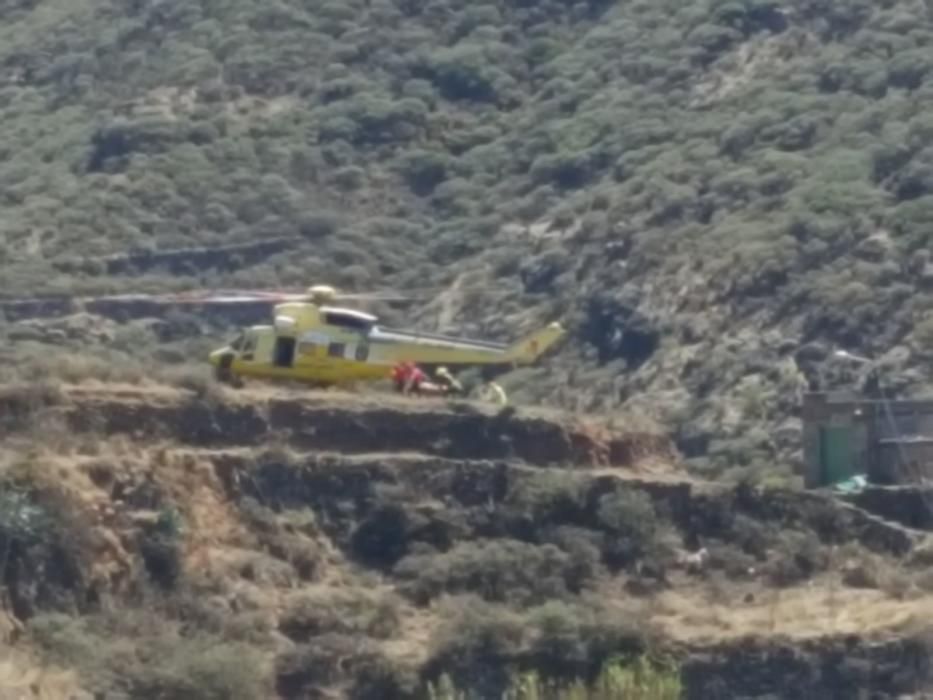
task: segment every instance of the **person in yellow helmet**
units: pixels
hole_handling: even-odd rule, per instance
[[[508,398],[504,389],[496,382],[490,381],[480,387],[478,393],[478,397],[480,400],[494,403],[504,407],[508,404]]]

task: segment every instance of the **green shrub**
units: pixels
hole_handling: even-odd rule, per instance
[[[18,489],[10,484],[0,483],[0,584],[6,580],[7,569],[12,557],[36,544],[46,542],[50,539],[53,522],[43,507],[33,502],[28,493]]]
[[[615,661],[607,662],[595,680],[591,682],[580,680],[565,681],[552,679],[536,671],[514,673],[502,695],[503,700],[677,700],[682,697],[683,687],[679,672],[668,665],[655,663],[640,656],[635,662]],[[478,697],[467,684],[462,690],[445,673],[435,682],[429,682],[426,691],[429,700],[474,700]]]
[[[797,584],[814,576],[824,570],[828,564],[828,555],[826,549],[822,547],[820,541],[816,535],[811,532],[786,531],[781,537],[781,541],[774,559],[768,562],[768,568],[771,579],[775,585],[786,586]]]
[[[555,520],[564,520],[576,513],[584,506],[584,481],[570,470],[548,470],[531,474],[526,477],[516,481],[508,495],[508,502],[529,519],[543,523]]]
[[[364,94],[330,105],[322,115],[322,123],[320,129],[320,137],[324,142],[342,139],[356,146],[378,144],[413,138],[425,123],[427,108],[421,101],[413,98],[404,98],[397,101],[377,95]]]
[[[155,523],[150,527],[143,529],[138,536],[138,545],[148,573],[155,582],[168,589],[174,588],[182,575],[182,564],[183,544],[182,540],[183,524],[180,513],[171,506],[165,506],[161,510]]]
[[[368,675],[365,670],[384,663],[384,658],[375,644],[360,638],[335,634],[327,634],[315,638],[312,643],[294,647],[279,655],[275,663],[276,686],[279,694],[288,697],[301,697],[348,680],[354,677]]]
[[[171,624],[156,614],[132,610],[121,610],[111,614],[81,618],[58,614],[40,615],[30,621],[29,632],[44,654],[54,662],[76,668],[89,687],[102,693],[109,691],[124,692],[139,698],[164,698],[168,700],[253,700],[266,694],[266,665],[263,656],[252,647],[208,636],[178,637]]]
[[[162,698],[169,700],[252,700],[265,692],[263,659],[253,648],[240,644],[227,644],[213,640],[195,640],[183,643],[174,642],[151,652],[155,658],[139,667],[134,674],[127,679],[130,692],[135,698]]]
[[[494,102],[499,96],[497,87],[502,75],[484,46],[472,44],[460,44],[454,47],[437,50],[426,59],[425,71],[446,98],[456,100],[470,100],[484,102]]]
[[[372,596],[359,591],[347,591],[335,590],[330,592],[319,592],[300,594],[293,598],[281,618],[280,629],[289,637],[297,641],[307,641],[311,638],[328,633],[335,633],[347,635],[363,635],[378,638],[392,637],[398,630],[401,622],[398,601],[390,596]]]
[[[499,605],[495,605],[473,596],[464,596],[445,601],[441,616],[442,624],[436,630],[432,639],[432,656],[462,661],[485,659],[508,658],[524,648],[527,627],[522,617],[513,610]]]
[[[447,178],[450,165],[450,158],[444,154],[437,152],[423,151],[419,150],[407,154],[400,166],[401,171],[414,192],[421,195],[429,194],[442,182]]]
[[[608,533],[606,540],[605,551],[607,563],[614,566],[625,566],[642,557],[653,558],[660,554],[661,523],[651,500],[644,492],[632,490],[619,490],[602,495],[598,501],[597,519],[599,523]]]

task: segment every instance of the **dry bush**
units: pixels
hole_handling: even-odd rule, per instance
[[[146,662],[125,680],[133,697],[158,699],[173,698],[188,700],[254,700],[267,692],[264,676],[264,661],[261,655],[248,645],[223,642],[215,638],[161,640],[145,651]]]
[[[753,577],[754,573],[759,565],[758,560],[731,544],[714,542],[710,542],[705,545],[709,554],[708,566],[712,569],[720,569],[731,579],[739,579]]]
[[[574,580],[587,581],[594,581],[604,573],[602,562],[602,551],[605,537],[603,533],[576,526],[560,526],[543,532],[542,540],[557,546],[569,556],[569,566],[572,572],[570,577]]]
[[[13,361],[13,366],[20,379],[31,382],[44,381],[56,381],[68,384],[78,384],[91,381],[137,384],[147,383],[152,373],[152,367],[142,360],[111,349],[97,348],[92,352],[88,351],[78,352],[62,348],[40,345],[40,352],[28,352],[24,349]]]
[[[904,600],[910,597],[916,590],[916,581],[900,567],[889,567],[882,578],[880,587],[889,597],[898,600]]]
[[[494,541],[466,542],[455,545],[450,551],[439,554],[413,554],[402,559],[395,567],[393,573],[401,579],[400,590],[420,604],[425,604],[442,593],[474,593],[490,601],[510,601],[520,604],[527,604],[579,591],[587,582],[586,572],[575,566],[570,556],[552,544],[536,545],[513,540],[502,539]]]
[[[924,568],[933,566],[933,538],[926,538],[920,543],[913,547],[907,559],[906,564],[911,567]]]
[[[283,513],[277,513],[259,503],[254,499],[246,497],[239,502],[241,516],[257,537],[262,547],[272,556],[292,566],[300,579],[307,582],[315,579],[320,572],[324,557],[324,553],[319,543],[311,537],[318,535],[318,527],[313,510],[290,510]]]
[[[917,573],[912,576],[913,583],[919,590],[928,593],[933,593],[933,571],[925,570]]]
[[[318,576],[324,559],[324,555],[319,545],[304,535],[282,533],[268,538],[265,543],[270,555],[290,565],[302,581],[309,582],[315,580]]]
[[[71,430],[63,416],[52,409],[47,409],[35,413],[25,430],[23,436],[35,450],[56,454],[69,454],[85,446],[89,436],[77,434]]]
[[[30,637],[50,660],[77,669],[88,687],[98,692],[122,691],[142,700],[172,699],[183,700],[252,700],[265,694],[265,663],[261,655],[248,645],[228,643],[221,639],[209,636],[181,637],[172,624],[153,613],[123,609],[110,614],[81,618],[53,614],[36,616],[29,624]]]
[[[469,595],[445,599],[439,607],[438,613],[442,623],[434,632],[431,642],[431,656],[455,659],[502,657],[517,653],[525,649],[528,629],[525,619],[520,613],[500,605],[490,603],[476,596]]]
[[[266,587],[281,588],[293,588],[297,583],[297,576],[293,567],[288,563],[263,553],[254,552],[244,556],[237,564],[237,572],[240,577],[255,584]]]
[[[190,391],[199,399],[210,404],[220,404],[226,399],[226,389],[212,377],[209,368],[186,366],[184,367],[173,367],[159,371],[156,375],[161,382]]]
[[[569,672],[573,668],[585,668],[594,661],[616,654],[636,654],[643,651],[654,642],[654,636],[643,609],[624,609],[608,605],[601,600],[586,598],[580,601],[569,602],[551,601],[527,612],[529,650],[552,672],[557,672],[563,665]]]
[[[275,661],[276,689],[281,697],[316,697],[322,689],[353,679],[372,690],[373,685],[383,694],[372,697],[391,697],[392,687],[395,683],[395,671],[377,645],[370,640],[363,638],[338,634],[327,634],[316,637],[311,643],[298,646],[280,655]]]
[[[46,377],[41,380],[24,384],[16,384],[0,388],[0,432],[6,433],[29,430],[41,416],[47,414],[49,409],[62,404],[66,398],[60,383]]]
[[[839,563],[842,575],[842,583],[850,588],[883,589],[890,573],[890,564],[883,558],[854,545],[846,545],[837,554],[837,559]]]
[[[72,700],[80,695],[83,690],[75,672],[47,666],[40,666],[32,659],[24,655],[13,655],[10,651],[0,654],[0,698],[29,698],[29,700]]]
[[[179,589],[170,595],[150,598],[148,603],[156,610],[163,611],[168,618],[177,621],[182,634],[198,634],[214,636],[229,642],[242,642],[258,648],[270,645],[275,629],[274,613],[261,609],[261,605],[244,596],[231,593],[232,583],[228,577],[212,583],[203,579],[194,581],[186,580]]]
[[[480,697],[500,697],[512,679],[510,671],[520,664],[545,669],[549,677],[575,678],[584,675],[612,656],[640,655],[656,641],[647,620],[638,610],[608,605],[601,600],[589,596],[574,602],[551,601],[522,613],[471,596],[444,599],[438,612],[443,622],[432,637],[430,659],[427,668],[451,673],[462,687],[469,687]]]
[[[742,513],[736,513],[731,522],[729,539],[739,546],[743,552],[760,560],[764,559],[768,550],[778,535],[777,527],[767,525],[761,521],[752,518]]]
[[[811,532],[783,531],[774,557],[766,566],[772,582],[778,586],[790,586],[808,579],[827,568],[829,561],[827,552],[816,535]]]
[[[330,633],[346,635],[359,635],[382,639],[391,637],[399,631],[401,620],[401,601],[392,594],[374,593],[353,589],[329,589],[304,592],[292,597],[287,604],[286,610],[281,615],[280,630],[295,641],[307,641],[311,638]]]

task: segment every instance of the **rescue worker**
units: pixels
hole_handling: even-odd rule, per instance
[[[503,388],[496,382],[490,381],[482,386],[479,391],[479,396],[480,400],[487,401],[497,404],[504,407],[508,404],[508,400],[507,395]]]
[[[427,377],[423,371],[412,362],[408,361],[396,366],[393,370],[393,379],[395,382],[397,390],[406,395],[412,393],[419,395],[423,385],[427,383]]]
[[[392,368],[391,377],[396,389],[399,393],[403,393],[408,373],[408,363],[398,363]]]
[[[437,383],[443,390],[445,394],[449,395],[453,394],[458,395],[463,395],[463,385],[451,374],[447,368],[442,366],[436,370],[435,375]]]
[[[409,363],[409,371],[403,393],[408,394],[412,393],[416,395],[420,395],[423,389],[428,383],[428,377],[418,366],[413,363]]]

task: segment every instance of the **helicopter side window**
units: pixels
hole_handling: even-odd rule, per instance
[[[324,322],[329,325],[365,332],[369,330],[372,326],[372,321],[368,319],[358,317],[354,315],[336,312],[329,312],[324,314]]]
[[[331,343],[328,348],[328,352],[329,356],[334,357],[338,357],[342,358],[344,354],[345,350],[345,344],[341,343]]]

